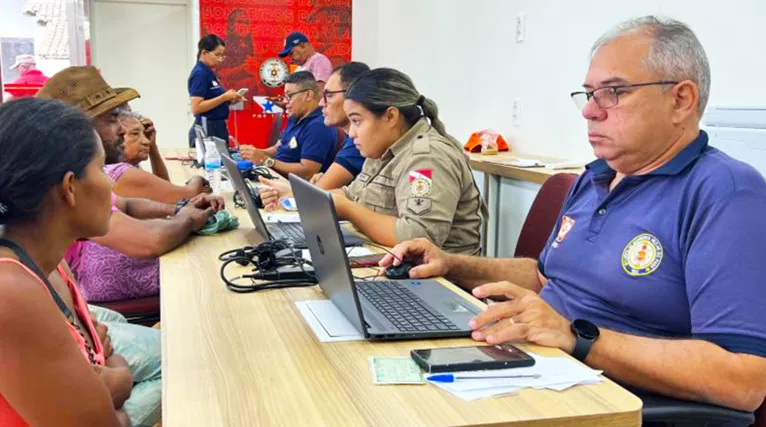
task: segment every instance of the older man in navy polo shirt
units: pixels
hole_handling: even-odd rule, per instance
[[[544,346],[560,348],[621,383],[675,397],[712,403],[747,411],[757,409],[766,394],[766,266],[762,250],[766,237],[766,184],[757,171],[708,145],[708,136],[698,128],[710,90],[710,71],[705,52],[693,32],[681,22],[646,17],[622,24],[595,44],[583,91],[571,94],[588,123],[589,139],[597,159],[575,183],[559,216],[558,223],[538,261],[527,259],[489,259],[445,254],[425,240],[402,243],[393,250],[399,258],[421,259],[422,264],[410,271],[411,278],[445,275],[471,289],[477,298],[506,297],[508,301],[492,305],[471,322],[474,339],[492,344],[521,339]],[[399,263],[389,255],[381,264]]]
[[[241,157],[272,168],[283,175],[296,174],[308,180],[316,173],[326,171],[334,159],[339,137],[336,128],[325,125],[319,102],[321,95],[317,81],[309,71],[300,71],[289,76],[285,82],[285,95],[287,102],[287,110],[290,115],[287,125],[278,142],[275,146],[262,150],[249,146],[240,146]]]

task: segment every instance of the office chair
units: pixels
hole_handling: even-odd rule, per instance
[[[335,155],[336,155],[340,152],[343,147],[345,141],[346,135],[346,134],[342,129],[338,128],[337,129],[337,138],[335,150]]]
[[[271,146],[275,145],[280,136],[282,132],[282,126],[285,115],[284,113],[276,113],[275,116],[270,133],[267,139],[267,147],[271,147]]]
[[[753,413],[740,411],[714,405],[671,398],[634,388],[622,386],[637,396],[643,401],[642,417],[643,425],[647,427],[704,427],[714,423],[735,423],[743,425],[751,425],[757,420]],[[763,427],[763,418],[755,427]],[[758,412],[764,412],[762,407]]]
[[[755,414],[755,421],[753,425],[755,427],[766,427],[766,403],[762,403],[760,407],[756,410]]]
[[[514,256],[538,259],[554,228],[559,214],[570,188],[579,176],[571,173],[559,173],[548,178],[543,184],[533,202],[520,232]]]
[[[133,299],[105,302],[93,303],[96,305],[116,311],[122,314],[129,322],[146,326],[151,326],[160,320],[160,296],[146,297]]]

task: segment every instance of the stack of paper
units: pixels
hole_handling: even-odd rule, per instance
[[[429,382],[467,401],[513,393],[524,388],[549,389],[560,391],[576,385],[602,382],[601,371],[594,370],[579,364],[570,358],[562,357],[548,357],[529,353],[537,361],[533,367],[482,371],[456,372],[452,373],[457,379],[451,383],[446,383],[430,381]],[[525,378],[485,378],[499,376],[529,376]]]
[[[354,246],[352,247],[346,247],[347,252],[347,256],[351,257],[371,255],[375,253],[371,250],[363,246]],[[307,248],[302,251],[302,257],[304,260],[311,261],[311,257],[310,252]]]
[[[348,321],[348,320],[332,301],[328,300],[308,300],[306,301],[296,301],[295,303],[299,311],[308,324],[311,328],[317,338],[322,342],[350,341],[357,340],[363,340],[364,338],[357,328]]]

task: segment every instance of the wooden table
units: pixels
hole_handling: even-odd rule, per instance
[[[575,173],[580,174],[585,170],[581,167],[577,168],[552,170],[544,167],[524,168],[512,166],[509,162],[520,158],[548,162],[560,161],[561,159],[532,155],[528,155],[508,152],[501,152],[496,155],[484,155],[477,153],[469,153],[470,166],[473,170],[500,177],[516,179],[542,184],[551,176],[561,172]]]
[[[325,298],[318,287],[266,291],[250,294],[236,294],[226,290],[219,276],[219,253],[259,240],[245,211],[229,205],[228,209],[241,219],[241,228],[220,235],[194,238],[183,246],[161,258],[163,374],[163,427],[205,426],[318,425],[360,426],[365,425],[413,425],[640,426],[641,400],[609,380],[595,385],[579,386],[563,392],[544,390],[524,390],[513,396],[465,402],[433,386],[377,386],[372,384],[368,363],[368,356],[406,356],[411,349],[475,344],[468,339],[373,343],[363,341],[320,343],[297,310],[295,301]],[[170,161],[168,167],[174,180],[181,182],[194,172]],[[570,357],[557,350],[528,345],[522,347],[540,354]],[[450,289],[467,297],[478,305],[482,304],[450,284],[446,284]]]
[[[548,162],[555,162],[561,159],[510,152],[501,152],[495,155],[484,155],[477,153],[468,153],[471,168],[476,172],[483,172],[483,199],[489,211],[489,218],[483,223],[482,242],[482,255],[496,257],[510,256],[512,252],[503,251],[499,249],[501,239],[514,242],[523,222],[529,207],[541,184],[545,182],[549,177],[558,173],[582,173],[584,168],[559,169],[555,170],[543,167],[525,168],[513,166],[509,163],[520,158]],[[531,197],[525,193],[525,197],[513,197],[508,201],[501,201],[502,178],[518,184],[523,191],[531,193]],[[511,215],[514,221],[509,224],[508,218],[504,217],[501,211],[503,207],[508,208],[509,206],[500,206],[504,203],[511,203],[515,210],[516,215]],[[510,236],[505,232],[501,231],[501,227],[510,227],[515,234]],[[521,202],[523,206],[517,206]]]

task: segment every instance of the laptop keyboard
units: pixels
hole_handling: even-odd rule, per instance
[[[281,222],[276,224],[282,233],[284,237],[295,242],[305,242],[305,235],[303,231],[302,227],[300,223],[291,223]]]
[[[426,332],[455,331],[459,329],[455,324],[445,317],[433,311],[425,306],[422,300],[405,286],[395,281],[361,281],[356,283],[357,288],[362,295],[393,324],[402,331]]]

